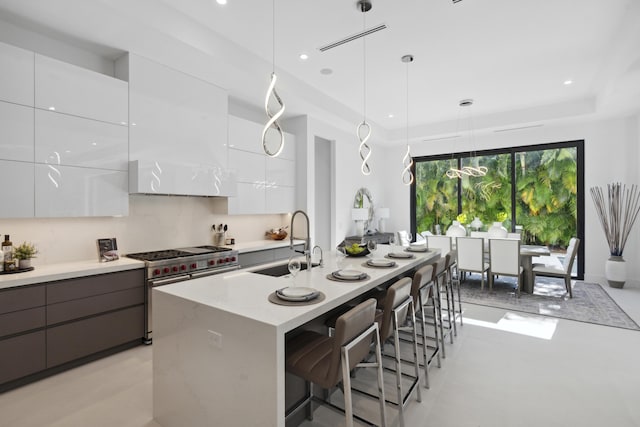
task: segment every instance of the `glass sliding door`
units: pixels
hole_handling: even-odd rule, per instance
[[[482,177],[473,177],[465,176],[460,179],[462,188],[461,201],[461,212],[465,214],[467,224],[476,217],[483,221],[485,229],[491,226],[493,222],[498,221],[503,223],[508,230],[511,226],[512,201],[511,158],[510,154],[491,154],[472,157],[461,158],[461,166],[483,166],[488,168],[487,174]]]
[[[437,235],[439,229],[443,234],[458,214],[458,181],[447,178],[446,173],[452,166],[457,167],[457,159],[440,159],[416,163],[415,170],[415,215],[415,225],[414,234],[429,231]]]
[[[467,226],[477,216],[483,223],[482,231],[486,231],[494,222],[499,221],[510,231],[521,231],[523,244],[546,245],[561,263],[570,239],[575,236],[581,239],[577,259],[574,265],[574,276],[581,279],[584,273],[584,141],[567,142],[481,151],[474,153],[456,153],[415,159],[416,180],[412,186],[411,215],[411,227],[414,234],[426,231],[444,234],[453,220],[457,219]],[[488,173],[482,177],[447,178],[446,171],[452,167],[458,169],[467,165],[487,167]]]

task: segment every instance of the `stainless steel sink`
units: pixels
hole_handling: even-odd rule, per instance
[[[254,273],[275,277],[279,277],[284,276],[289,274],[287,263],[273,266],[262,269],[251,271]],[[302,271],[307,269],[307,263],[302,261],[301,266]],[[312,263],[312,268],[318,266],[318,263]]]

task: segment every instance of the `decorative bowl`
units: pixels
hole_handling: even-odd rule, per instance
[[[287,231],[282,230],[282,231],[276,233],[268,231],[264,234],[270,239],[275,240],[281,240],[285,239],[288,235]]]
[[[357,253],[350,253],[349,250],[349,246],[345,246],[345,252],[347,256],[352,257],[362,257],[367,255],[370,253],[366,245],[360,245],[360,246],[363,250]]]

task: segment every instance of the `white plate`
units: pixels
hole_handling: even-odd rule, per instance
[[[428,250],[428,248],[424,246],[410,246],[406,248],[406,251],[411,252],[427,252]]]
[[[358,270],[348,269],[342,269],[344,270],[339,270],[333,273],[336,276],[347,279],[358,279],[362,277],[363,274],[364,273]]]
[[[389,267],[395,265],[395,261],[390,261],[386,259],[382,259],[378,258],[379,259],[372,259],[368,261],[367,260],[367,264],[374,266],[385,267]]]
[[[388,256],[392,258],[412,258],[413,256],[414,255],[402,252],[391,252],[387,254],[389,255]]]
[[[278,289],[278,293],[284,296],[289,297],[301,298],[310,296],[317,292],[315,289],[306,287],[286,287],[279,290]]]

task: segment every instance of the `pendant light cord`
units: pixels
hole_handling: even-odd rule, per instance
[[[367,94],[366,89],[367,85],[366,84],[367,79],[366,68],[366,35],[363,38],[363,121],[366,122],[366,98]],[[363,33],[366,29],[366,11],[363,10]]]
[[[275,42],[275,14],[276,16],[275,7],[275,0],[272,0],[272,73],[275,73],[275,51],[276,47]]]

